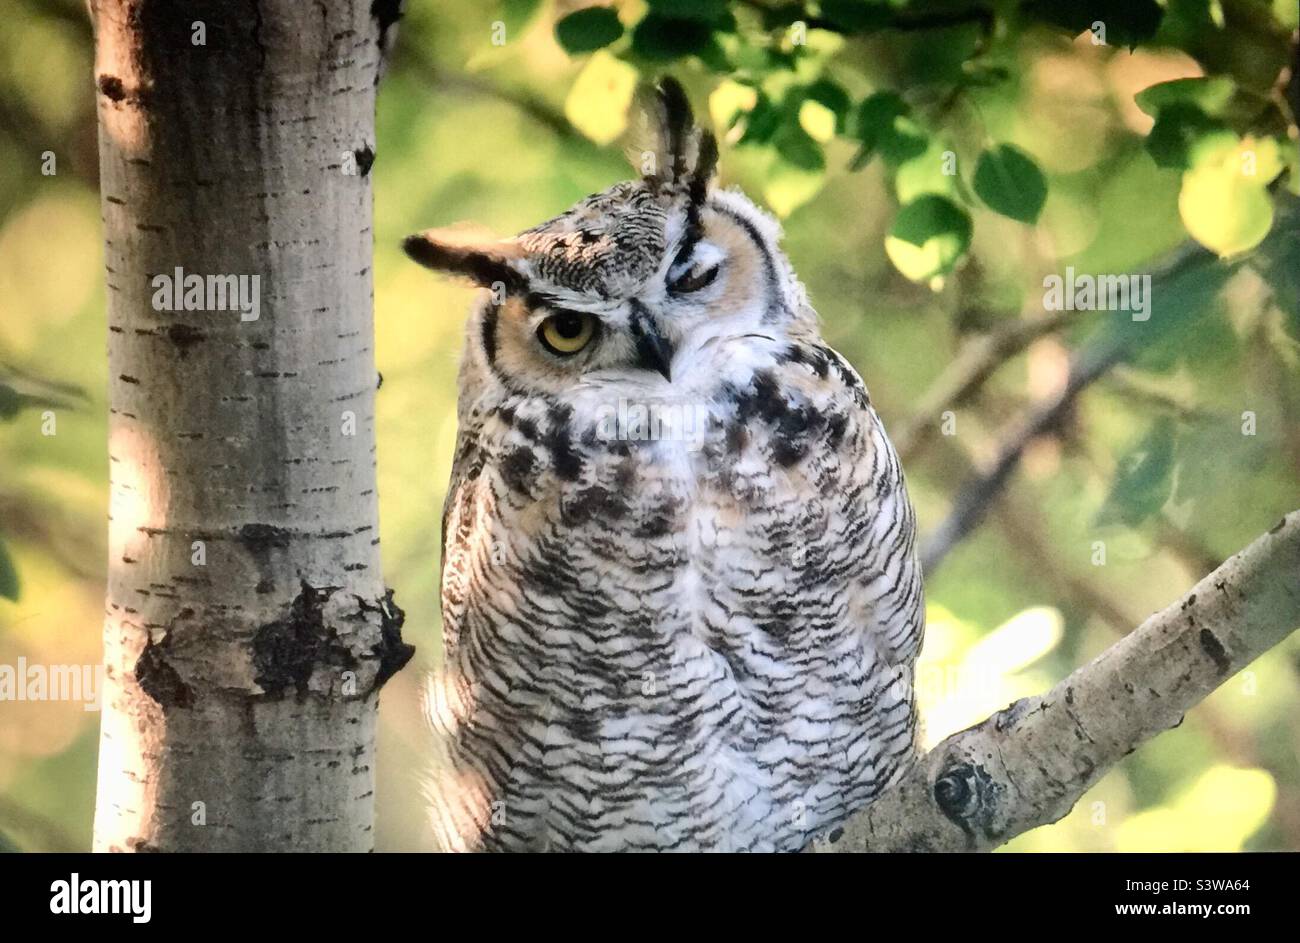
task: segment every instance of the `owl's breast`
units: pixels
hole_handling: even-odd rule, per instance
[[[449,672],[443,690],[453,749],[485,779],[484,796],[507,796],[529,825],[565,847],[794,847],[879,789],[909,750],[914,726],[910,689],[896,684],[891,653],[870,634],[874,560],[899,536],[906,500],[896,466],[877,453],[887,445],[863,393],[829,366],[793,359],[741,376],[724,372],[699,397],[507,402],[483,420],[476,443],[478,469],[449,499],[443,589]],[[536,847],[537,836],[526,830],[512,836],[515,846]]]

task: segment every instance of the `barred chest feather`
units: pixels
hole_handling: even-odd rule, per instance
[[[914,523],[898,462],[856,373],[821,343],[747,335],[741,344],[714,343],[681,372],[690,382],[578,386],[562,397],[499,393],[466,411],[446,514],[443,583],[445,667],[429,688],[429,713],[441,733],[442,753],[431,790],[436,830],[445,846],[460,849],[603,850],[795,850],[872,798],[909,762],[916,731],[909,668],[921,640],[921,586],[912,555]]]

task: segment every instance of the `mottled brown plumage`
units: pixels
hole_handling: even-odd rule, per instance
[[[916,722],[910,674],[924,628],[922,586],[913,553],[915,524],[897,459],[857,373],[819,337],[816,317],[778,244],[778,227],[741,194],[712,188],[716,146],[693,126],[680,88],[662,89],[655,173],[588,198],[563,215],[508,241],[453,245],[438,232],[412,237],[407,248],[417,260],[473,278],[488,289],[471,317],[462,371],[457,452],[444,515],[443,604],[446,665],[430,685],[429,710],[441,745],[430,789],[435,830],[448,848],[561,850],[684,849],[795,850],[880,792],[912,759]]]

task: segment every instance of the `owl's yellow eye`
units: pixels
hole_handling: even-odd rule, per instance
[[[565,311],[547,317],[538,327],[537,334],[540,341],[551,353],[561,356],[569,356],[577,353],[586,348],[595,335],[597,326],[596,318],[592,315],[578,312]]]

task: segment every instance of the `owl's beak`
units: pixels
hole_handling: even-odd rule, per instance
[[[663,337],[653,319],[643,312],[638,311],[631,320],[631,330],[635,339],[636,365],[641,368],[656,371],[671,383],[671,374],[670,365],[674,351],[672,345]]]

